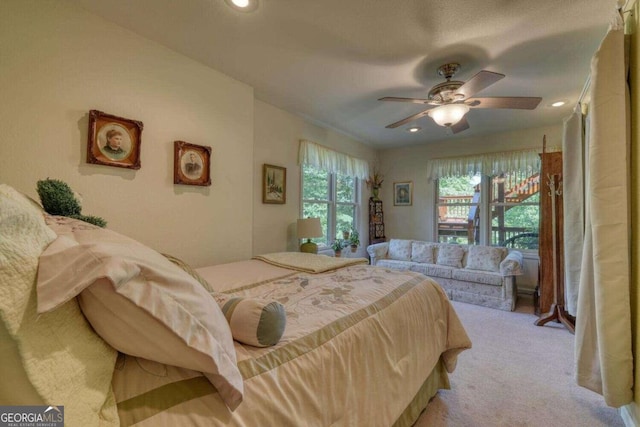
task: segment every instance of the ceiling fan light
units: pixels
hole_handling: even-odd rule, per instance
[[[461,104],[448,104],[439,106],[429,111],[428,114],[438,125],[446,127],[452,126],[459,122],[470,109],[468,105],[460,103]]]
[[[247,12],[251,12],[257,9],[259,0],[225,0],[226,3],[232,8],[238,11]]]

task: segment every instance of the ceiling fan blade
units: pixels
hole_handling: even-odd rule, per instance
[[[455,92],[458,94],[462,94],[465,99],[470,97],[500,80],[505,77],[505,75],[484,70],[476,74],[464,84]]]
[[[407,98],[397,97],[384,97],[377,100],[381,101],[385,101],[402,102],[407,102],[421,104],[425,104],[430,103],[428,99]]]
[[[533,110],[538,106],[542,99],[539,97],[489,97],[485,98],[470,98],[464,102],[472,108],[491,108],[514,109],[522,109]]]
[[[416,120],[427,115],[429,110],[430,109],[428,109],[399,121],[386,126],[386,128],[396,128],[405,124]]]
[[[466,117],[464,117],[458,122],[450,127],[453,133],[454,134],[458,133],[467,129],[470,127]]]

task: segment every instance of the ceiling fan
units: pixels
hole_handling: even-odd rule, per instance
[[[428,104],[430,108],[389,125],[385,128],[395,128],[416,120],[426,115],[430,116],[438,125],[450,128],[454,134],[469,129],[469,124],[464,115],[472,108],[526,109],[531,111],[538,106],[542,98],[538,97],[489,97],[481,98],[472,96],[505,77],[505,75],[484,70],[479,72],[466,82],[450,80],[459,71],[460,65],[456,63],[449,63],[438,68],[438,74],[447,80],[431,88],[426,99],[393,97],[384,97],[378,100],[383,101],[406,102],[421,104]]]

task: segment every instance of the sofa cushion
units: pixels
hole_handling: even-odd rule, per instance
[[[422,263],[435,264],[434,253],[434,244],[426,242],[413,241],[411,251],[411,261],[416,262]]]
[[[391,259],[395,260],[410,261],[411,259],[412,240],[391,239],[389,243],[388,256]]]
[[[398,270],[409,270],[415,263],[409,261],[405,261],[386,259],[380,259],[376,264],[376,266]]]
[[[462,246],[454,244],[441,244],[438,248],[437,264],[442,265],[453,267],[462,268],[462,260],[465,253],[464,249]]]
[[[500,271],[500,262],[503,260],[507,253],[507,249],[502,247],[480,246],[474,245],[470,245],[468,249],[467,259],[465,268],[474,270],[478,270],[494,272]]]
[[[457,269],[454,267],[445,266],[434,264],[416,264],[417,267],[410,268],[414,271],[417,271],[430,277],[437,278],[452,278],[452,272]]]
[[[452,278],[457,280],[471,282],[479,283],[498,286],[502,286],[503,282],[503,278],[500,273],[488,272],[474,270],[460,269],[452,269]]]

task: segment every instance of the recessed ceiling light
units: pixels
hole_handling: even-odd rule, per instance
[[[553,107],[559,107],[565,105],[565,101],[558,101],[553,103],[550,105]]]
[[[225,0],[226,3],[234,9],[245,12],[249,12],[257,9],[258,5],[258,0]]]
[[[410,127],[412,128],[408,128],[407,131],[411,133],[415,133],[420,131],[422,129],[419,127]]]

